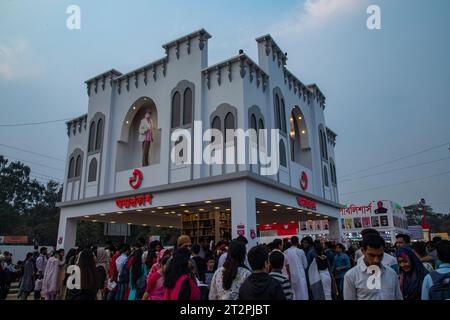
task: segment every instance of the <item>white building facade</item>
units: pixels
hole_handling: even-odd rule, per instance
[[[225,229],[229,228],[231,239],[242,233],[253,244],[258,241],[256,235],[257,225],[263,224],[328,219],[331,239],[340,240],[339,204],[334,153],[336,134],[325,125],[325,98],[317,85],[305,85],[286,68],[286,56],[270,35],[257,38],[258,64],[242,52],[231,58],[214,65],[208,66],[208,40],[211,36],[202,29],[163,45],[165,57],[125,74],[111,70],[86,81],[89,99],[87,114],[66,123],[69,137],[63,199],[58,205],[61,209],[57,246],[67,249],[75,246],[77,222],[81,220],[111,223],[122,223],[182,228],[184,215],[199,213],[228,213],[230,219],[221,226],[214,226],[205,236],[222,237]],[[258,140],[256,148],[279,152],[280,169],[274,175],[265,175],[262,164],[194,164],[194,158],[199,156],[197,146],[203,150],[211,141],[203,141],[196,145],[182,140],[172,141],[171,136],[175,129],[186,129],[194,139],[202,137],[203,131],[210,128],[223,129],[279,129],[278,146],[272,147],[270,134],[264,141]],[[142,144],[139,140],[139,127],[145,113],[151,111],[153,139],[148,156],[148,165],[142,166]],[[183,163],[173,163],[170,156],[175,144],[180,144],[187,148],[178,155],[183,157]],[[246,160],[252,157],[248,147],[244,150]],[[195,129],[195,121],[201,121],[202,129]],[[201,236],[199,222],[194,233]],[[223,218],[216,215],[217,223]]]

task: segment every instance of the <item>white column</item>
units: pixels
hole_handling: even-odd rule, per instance
[[[256,225],[256,208],[255,197],[247,182],[243,181],[238,187],[234,188],[231,200],[231,217],[232,231],[231,238],[233,239],[239,236],[238,231],[243,230],[244,234],[248,241],[247,250],[256,245],[256,236],[257,232]],[[254,233],[254,239],[251,239],[252,229]]]
[[[64,216],[61,211],[60,217],[58,233],[57,244],[57,249],[64,249],[67,254],[68,250],[75,247],[76,236],[77,226],[77,220],[74,218],[68,218]]]

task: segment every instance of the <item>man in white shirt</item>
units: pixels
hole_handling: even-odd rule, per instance
[[[287,264],[289,265],[288,271],[289,277],[294,295],[294,300],[308,300],[309,297],[308,292],[307,280],[306,279],[305,270],[308,266],[308,263],[305,254],[303,250],[298,248],[299,242],[299,238],[294,235],[291,239],[291,247],[287,249],[284,253],[287,260]]]

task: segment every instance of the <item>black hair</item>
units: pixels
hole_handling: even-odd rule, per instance
[[[133,254],[133,260],[131,268],[131,282],[134,288],[136,285],[137,281],[141,275],[142,273],[142,257],[143,253],[142,249],[138,248]]]
[[[315,248],[317,255],[321,256],[322,255],[324,254],[324,248],[320,241],[318,240],[316,240],[315,243]]]
[[[299,242],[299,238],[297,236],[293,236],[292,238],[291,236],[291,244],[295,246],[298,246]],[[303,242],[303,239],[302,240]]]
[[[434,236],[436,237],[433,237],[432,241],[434,244],[438,244],[442,239],[442,238],[438,236]]]
[[[236,278],[239,266],[244,262],[246,252],[246,248],[244,243],[238,240],[233,240],[230,245],[228,251],[225,262],[223,266],[225,270],[224,270],[222,275],[223,289],[228,290],[230,289],[233,281]]]
[[[26,254],[26,256],[25,261],[29,259],[31,257],[33,257],[33,253],[29,252]]]
[[[42,254],[48,249],[46,247],[42,247],[40,250],[40,254]]]
[[[149,270],[156,261],[157,257],[157,254],[155,250],[148,250],[145,262],[146,265]]]
[[[264,268],[265,264],[268,260],[268,251],[266,246],[261,244],[256,246],[251,249],[250,250],[248,254],[248,260],[252,269],[255,271],[256,270],[260,270]]]
[[[283,241],[280,239],[274,239],[272,243],[274,249],[275,248],[276,248],[283,245]]]
[[[239,236],[235,239],[233,240],[239,241],[245,244],[246,245],[248,244],[248,240],[243,236],[241,235]]]
[[[190,250],[187,248],[179,248],[174,254],[168,266],[165,271],[164,283],[164,287],[172,290],[175,286],[176,282],[180,276],[185,275],[190,275],[189,263],[190,255]]]
[[[75,248],[71,248],[68,252],[65,258],[65,262],[67,266],[69,263],[70,258],[76,255],[76,250]]]
[[[83,249],[80,253],[78,261],[78,265],[80,269],[81,289],[91,290],[92,289],[96,289],[97,285],[97,276],[96,278],[97,272],[94,257],[92,250],[88,249]]]
[[[446,240],[442,240],[437,244],[436,249],[437,247],[437,254],[440,261],[444,263],[450,263],[450,241]]]
[[[303,243],[304,242],[308,242],[311,247],[313,244],[313,239],[309,236],[305,236],[307,237],[302,238],[301,242]],[[293,236],[291,239],[291,243],[292,241]]]
[[[379,232],[377,230],[370,228],[366,228],[368,229],[363,229],[360,233],[362,237],[363,237],[369,234],[374,234],[379,235]]]
[[[362,248],[367,249],[365,248],[370,247],[376,249],[380,248],[384,248],[385,242],[383,238],[379,235],[375,234],[368,234],[363,238],[362,243]]]
[[[121,247],[120,252],[122,254],[127,251],[130,251],[131,249],[129,245],[127,244],[125,244]]]
[[[146,242],[145,238],[141,237],[136,240],[143,245],[141,246],[145,246]]]
[[[206,238],[202,236],[203,237],[199,237],[198,242],[198,243],[202,243],[206,240],[208,240]]]
[[[412,243],[411,247],[420,257],[424,257],[427,256],[426,247],[426,246],[425,242],[421,241],[416,242]]]
[[[337,245],[336,243],[336,248],[339,247],[344,253],[345,251],[345,247],[342,243],[338,243]]]
[[[193,244],[191,248],[192,252],[192,253],[197,254],[199,254],[200,250],[201,249],[199,244],[194,244],[194,246]]]
[[[396,237],[396,239],[401,238],[408,244],[411,243],[411,237],[409,235],[405,234],[397,234]]]
[[[34,250],[37,250],[38,249],[38,245],[34,245]]]
[[[278,251],[274,251],[270,253],[269,258],[269,262],[271,265],[273,269],[280,269],[283,267],[284,263],[284,254]]]
[[[324,244],[325,248],[331,248],[329,249],[333,248],[333,243],[330,241],[326,241]]]
[[[160,266],[165,266],[169,260],[170,258],[170,256],[164,256],[160,261],[160,263],[159,261]]]

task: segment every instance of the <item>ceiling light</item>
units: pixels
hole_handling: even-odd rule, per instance
[[[155,226],[159,228],[160,226],[161,225],[157,225]]]
[[[189,213],[189,210],[184,210],[185,213]]]
[[[261,201],[262,204],[266,204],[268,202],[266,201]]]
[[[138,212],[142,212],[144,210],[140,209],[135,210]]]
[[[203,202],[205,203],[211,203],[213,201],[208,200],[206,201]]]
[[[106,214],[100,214],[100,216],[106,216]]]
[[[256,213],[260,213],[259,209],[257,212],[256,210]]]
[[[170,213],[175,214],[176,212],[175,211],[171,211]]]
[[[292,209],[292,207],[288,207],[285,209],[290,210]]]
[[[305,130],[302,130],[301,133],[304,134],[305,134]]]
[[[117,223],[114,221],[109,222],[112,224],[113,224]]]
[[[219,207],[214,207],[214,209],[218,210],[219,209],[221,208]]]
[[[99,220],[92,220],[92,222],[97,222]]]
[[[163,213],[167,215],[170,213],[168,212]]]
[[[181,208],[182,207],[186,206],[186,204],[180,204]]]
[[[148,225],[146,224],[142,224],[142,226],[146,227]]]
[[[126,124],[129,124],[129,121],[127,119]]]
[[[157,211],[152,210],[151,213],[155,213]]]
[[[163,209],[163,207],[157,207],[157,209]]]
[[[84,218],[91,218],[88,216],[84,216]]]
[[[204,211],[204,209],[202,208],[200,208],[199,211]]]
[[[307,212],[308,215],[314,214],[311,212]]]
[[[178,213],[180,214],[177,214],[177,216],[181,216],[183,214]]]
[[[271,210],[274,211],[274,212],[278,210],[274,208],[274,209]]]
[[[303,118],[300,116],[297,118],[300,120]]]
[[[130,225],[133,223],[129,222],[126,224]]]
[[[318,217],[322,216],[320,214],[316,214],[317,218]]]
[[[281,205],[280,204],[276,204],[275,207],[280,207]]]
[[[226,211],[231,211],[231,209],[229,208],[227,208]]]

